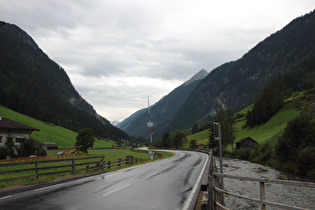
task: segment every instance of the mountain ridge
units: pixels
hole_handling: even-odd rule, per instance
[[[65,71],[62,67],[52,60],[41,50],[33,39],[23,30],[14,24],[6,23],[0,27],[0,83],[2,84],[0,88],[0,104],[19,112],[47,122],[62,126],[75,131],[85,127],[91,127],[97,136],[103,137],[120,138],[130,139],[126,133],[111,125],[107,119],[97,114],[92,105],[85,101],[75,89]]]
[[[222,108],[226,109],[230,107],[236,112],[247,105],[257,97],[272,78],[274,78],[278,73],[287,71],[291,67],[314,55],[315,55],[315,29],[311,26],[315,24],[315,14],[314,11],[295,19],[288,24],[282,29],[269,36],[260,42],[247,53],[243,55],[240,59],[223,64],[209,73],[207,77],[201,81],[175,115],[169,127],[169,131],[184,130],[192,126],[193,122],[205,122],[198,120],[202,119],[211,120],[218,112]]]
[[[161,137],[163,132],[172,132],[189,129],[195,123],[202,124],[213,119],[221,108],[226,110],[230,107],[236,112],[245,107],[252,102],[258,97],[265,87],[278,73],[285,72],[307,59],[315,55],[315,27],[311,27],[315,24],[315,11],[310,12],[293,20],[280,30],[270,35],[257,44],[239,59],[222,64],[214,69],[194,87],[181,105],[171,111],[176,113],[172,115],[172,119],[167,121],[163,121],[164,126],[154,125],[152,129],[155,137]],[[153,122],[156,116],[151,116]],[[140,123],[145,124],[145,119]],[[167,97],[173,97],[170,93]],[[125,129],[127,133],[131,131]],[[152,114],[155,111],[151,110]],[[161,100],[166,97],[165,95]]]
[[[150,107],[151,118],[154,124],[153,132],[155,137],[159,137],[163,132],[166,126],[169,122],[171,118],[175,113],[178,107],[182,104],[189,94],[193,89],[208,73],[206,70],[203,69],[198,72],[195,75],[178,87],[176,88],[167,95],[163,97],[156,103]],[[142,137],[144,138],[148,137],[148,133],[147,122],[149,121],[148,116],[147,109],[141,109],[136,112],[117,125],[120,128],[129,134],[129,135]]]

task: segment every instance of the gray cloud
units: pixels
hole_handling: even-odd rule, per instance
[[[137,0],[126,1],[122,0],[94,0],[90,1],[80,0],[30,0],[26,1],[14,0],[0,0],[0,19],[7,22],[17,25],[30,34],[46,54],[65,69],[78,92],[102,115],[110,120],[122,120],[139,109],[146,107],[146,96],[151,96],[152,104],[191,77],[201,69],[205,69],[209,71],[222,64],[239,58],[258,43],[271,34],[279,30],[295,18],[313,10],[315,6],[314,0],[268,0],[262,1],[242,0],[238,1],[228,0],[220,1],[198,0],[194,1],[186,0],[161,0],[157,1]]]

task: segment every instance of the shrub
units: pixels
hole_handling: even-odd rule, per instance
[[[23,138],[21,145],[17,150],[18,150],[18,154],[23,157],[27,157],[31,155],[36,154],[36,148],[35,141],[33,139],[29,138],[30,139]]]
[[[300,174],[304,176],[308,174],[306,173],[313,171],[311,170],[315,170],[315,147],[307,147],[300,153],[297,161],[299,172]]]
[[[265,143],[261,145],[258,150],[259,158],[259,159],[261,162],[265,162],[269,159],[271,158],[272,154],[272,149],[269,143]]]
[[[197,141],[195,140],[191,140],[189,144],[189,148],[195,149],[196,147],[197,149]]]
[[[312,123],[313,116],[309,113],[308,109],[303,112],[301,112],[300,116],[289,122],[287,126],[283,135],[278,138],[278,141],[275,147],[275,152],[279,159],[280,160],[285,162],[290,160],[294,161],[298,157],[300,153],[304,148],[309,147],[315,146],[315,128],[314,123]]]
[[[239,159],[246,160],[250,160],[251,154],[251,149],[249,148],[241,148],[243,149],[238,149],[233,152],[233,156]]]
[[[47,156],[47,154],[46,150],[40,147],[39,148],[37,151],[37,155],[40,156]]]
[[[10,156],[10,149],[7,147],[0,147],[0,159],[6,159],[7,156]]]

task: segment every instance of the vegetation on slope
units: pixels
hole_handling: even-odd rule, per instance
[[[271,80],[280,72],[287,72],[290,68],[298,65],[305,60],[309,59],[314,61],[315,49],[315,27],[310,26],[315,23],[315,11],[294,20],[281,30],[271,35],[258,44],[238,60],[224,64],[211,71],[207,77],[201,81],[184,103],[178,110],[169,126],[172,131],[187,129],[192,127],[193,123],[201,124],[214,118],[222,107],[225,109],[231,107],[236,113],[242,109],[257,98]],[[295,72],[294,76],[303,76],[307,77],[308,75]],[[315,80],[309,79],[312,88]],[[297,86],[300,84],[294,82]],[[306,84],[304,80],[302,84]]]
[[[248,148],[244,149],[233,150],[231,145],[223,149],[226,155],[268,165],[286,171],[315,178],[315,169],[312,165],[315,157],[314,149],[315,143],[315,88],[306,91],[295,93],[285,101],[285,105],[265,123],[252,127],[246,126],[246,121],[245,113],[254,108],[253,104],[247,107],[235,115],[239,117],[234,125],[235,131],[235,139],[233,148],[235,148],[235,143],[239,140],[245,137],[250,137],[258,142],[258,146],[252,149]],[[196,140],[198,144],[202,143],[209,147],[209,135],[213,131],[206,128],[206,130],[193,134],[187,136],[188,141]]]
[[[32,38],[25,32],[18,27],[8,23],[0,28],[0,96],[0,104],[16,111],[41,120],[47,122],[67,128],[74,131],[87,127],[93,128],[95,136],[99,137],[115,139],[131,139],[126,133],[110,124],[108,120],[98,115],[91,105],[84,100],[75,89],[63,68],[53,61],[40,49]]]
[[[33,118],[14,111],[10,109],[0,105],[0,116],[16,121],[35,128],[39,129],[40,131],[33,131],[31,137],[38,141],[42,143],[45,142],[52,142],[56,143],[59,147],[68,148],[72,148],[75,144],[77,133],[71,130],[58,126],[38,120]],[[105,140],[96,140],[94,146],[95,147],[111,147],[112,145],[116,145],[116,142],[108,140],[104,141]]]

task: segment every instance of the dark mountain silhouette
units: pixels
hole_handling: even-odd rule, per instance
[[[29,35],[18,27],[12,24],[7,23],[0,27],[0,99],[0,103],[5,106],[19,112],[47,122],[62,126],[75,131],[88,127],[92,128],[96,136],[115,139],[130,139],[129,135],[117,128],[111,125],[107,119],[97,114],[93,107],[82,98],[72,85],[68,76],[62,67],[52,60],[43,52]]]

